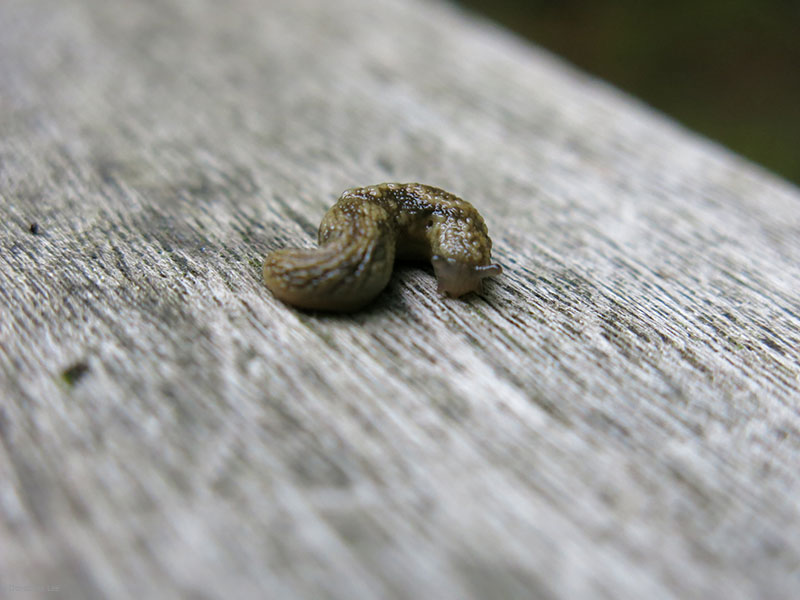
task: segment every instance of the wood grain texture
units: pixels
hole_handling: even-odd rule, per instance
[[[800,589],[800,191],[534,48],[443,4],[395,0],[189,1],[3,0],[0,11],[0,597],[93,598],[796,598]],[[419,181],[447,189],[474,204],[486,218],[504,274],[466,302],[438,298],[431,268],[402,267],[373,306],[349,317],[297,312],[275,301],[260,281],[260,259],[268,250],[312,243],[319,219],[344,189],[383,181]]]

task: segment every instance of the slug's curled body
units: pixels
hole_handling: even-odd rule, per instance
[[[483,219],[471,204],[438,188],[414,183],[404,184],[386,183],[379,185],[346,190],[323,218],[318,233],[319,249],[286,249],[267,254],[263,266],[263,280],[276,297],[285,302],[302,308],[341,311],[356,310],[374,299],[389,282],[395,258],[431,260],[438,280],[438,291],[456,297],[472,291],[481,291],[481,278],[500,274],[501,266],[491,263],[491,242]]]

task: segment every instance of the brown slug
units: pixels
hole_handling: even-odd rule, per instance
[[[491,263],[491,241],[483,219],[471,204],[441,189],[416,183],[385,183],[346,190],[324,217],[318,230],[318,249],[283,249],[268,254],[263,261],[263,277],[266,285],[278,299],[301,308],[334,311],[354,311],[369,303],[384,289],[390,278],[395,258],[432,260],[439,292],[457,297],[472,291],[481,292],[481,279],[502,273],[500,265]]]

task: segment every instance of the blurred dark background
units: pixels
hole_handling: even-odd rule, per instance
[[[635,1],[567,0],[561,2],[537,0],[455,0],[463,6],[490,17],[589,72],[620,87],[695,130],[714,139],[800,185],[800,0],[677,0],[661,3]]]

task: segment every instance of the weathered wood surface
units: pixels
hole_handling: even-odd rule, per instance
[[[0,18],[0,596],[92,598],[797,598],[800,591],[800,299],[800,192],[519,40],[444,5],[397,0],[180,2],[2,0]],[[312,242],[317,222],[343,188],[385,181],[422,181],[453,191],[476,205],[486,218],[506,274],[464,302],[438,299],[430,269],[402,268],[374,307],[349,317],[299,313],[276,302],[260,283],[259,260],[269,249]]]

